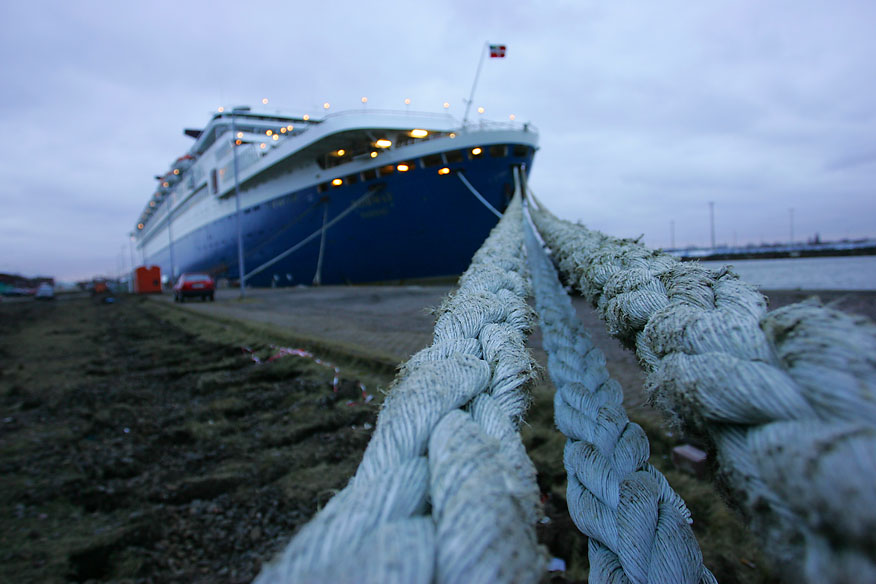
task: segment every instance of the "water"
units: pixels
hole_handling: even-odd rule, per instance
[[[700,262],[704,266],[714,269],[731,264],[742,279],[763,289],[844,290],[876,290],[876,256],[850,256],[845,257],[792,258],[776,259],[709,261]]]

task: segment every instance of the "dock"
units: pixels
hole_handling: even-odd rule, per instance
[[[238,289],[218,289],[213,303],[190,299],[178,307],[198,313],[240,322],[267,324],[289,336],[316,347],[325,346],[393,369],[419,350],[431,344],[434,321],[433,312],[455,286],[445,285],[393,285],[332,286],[246,289],[246,299],[240,301]],[[626,408],[645,406],[641,390],[643,378],[634,354],[624,348],[606,332],[603,322],[583,298],[577,297],[572,300],[577,314],[597,345],[605,352],[611,373],[626,389]],[[536,359],[542,366],[546,366],[546,357],[541,347],[541,335],[536,325],[528,342]],[[173,295],[163,294],[149,299],[173,304]]]

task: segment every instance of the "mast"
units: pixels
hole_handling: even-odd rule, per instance
[[[470,108],[473,102],[473,98],[484,60],[490,42],[486,41],[483,46],[479,62],[469,98],[467,102],[463,122],[463,128],[466,124]]]

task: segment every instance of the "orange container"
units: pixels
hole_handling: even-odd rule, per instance
[[[134,291],[139,294],[162,293],[161,284],[161,271],[159,266],[141,266],[136,268],[135,272],[134,287]]]

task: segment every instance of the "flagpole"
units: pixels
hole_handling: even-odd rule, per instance
[[[466,124],[470,108],[473,102],[473,98],[478,80],[480,75],[484,59],[488,49],[489,41],[484,43],[484,44],[476,73],[469,98],[467,102],[466,108],[463,120],[463,128]]]

